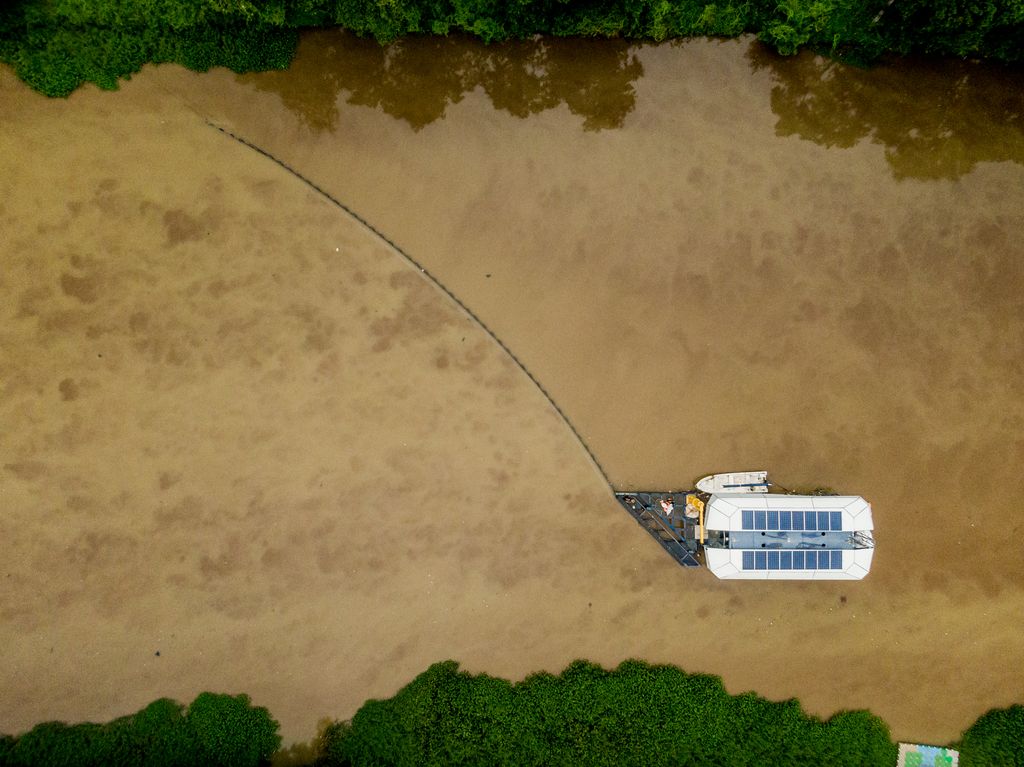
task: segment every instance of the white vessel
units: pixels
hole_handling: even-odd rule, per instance
[[[711,475],[700,480],[695,491],[670,492],[652,491],[616,492],[616,497],[624,507],[681,565],[698,568],[702,563],[717,577],[724,579],[787,580],[853,580],[865,578],[870,569],[874,551],[873,523],[870,503],[860,496],[769,494],[767,472],[758,471]]]

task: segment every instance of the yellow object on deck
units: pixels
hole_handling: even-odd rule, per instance
[[[686,504],[687,508],[693,508],[697,510],[699,519],[698,528],[699,542],[703,545],[705,536],[703,515],[705,510],[705,503],[694,494],[688,494],[686,497]]]
[[[699,542],[702,546],[705,540],[704,517],[705,505],[703,501],[696,497],[696,495],[691,494],[687,496],[687,504],[693,505],[698,511],[699,516],[698,529]]]

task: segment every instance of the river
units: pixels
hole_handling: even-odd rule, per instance
[[[11,321],[4,406],[11,528],[7,554],[18,587],[8,599],[5,642],[18,644],[18,669],[4,666],[5,687],[19,691],[0,712],[0,729],[52,718],[121,714],[161,694],[183,697],[217,685],[248,691],[281,718],[287,740],[307,739],[320,716],[348,716],[366,696],[388,694],[429,662],[453,656],[470,669],[515,677],[583,656],[609,664],[634,656],[722,675],[729,690],[799,698],[816,714],[867,706],[904,738],[947,742],[990,706],[1012,703],[1022,687],[1024,562],[1019,554],[1024,486],[1024,99],[1020,73],[974,63],[907,61],[862,71],[809,55],[780,59],[749,39],[641,45],[591,41],[534,41],[486,47],[463,38],[404,40],[387,48],[331,30],[306,34],[289,71],[242,75],[150,66],[113,95],[85,89],[66,102],[45,102],[6,76],[0,96],[13,115],[4,140],[5,218],[20,268],[0,283]],[[285,170],[206,124],[228,129],[297,171],[393,241],[483,321],[551,395],[617,488],[681,487],[705,472],[765,468],[784,486],[834,488],[872,501],[878,546],[871,575],[861,583],[725,583],[675,567],[617,506],[571,432],[502,351],[396,253]],[[183,634],[177,660],[121,670],[124,646]],[[63,417],[40,393],[75,401],[92,386],[105,393],[101,429],[88,411]],[[79,351],[106,332],[124,335],[120,368]],[[39,211],[75,204],[96,214],[58,232]],[[53,672],[50,627],[83,643]],[[45,586],[37,572],[53,547],[74,553],[48,577],[78,586]],[[160,584],[112,596],[105,590],[143,580],[152,566]],[[124,540],[114,535],[138,515],[148,520]],[[147,545],[164,552],[153,565],[141,552]],[[65,699],[67,685],[99,691]],[[217,663],[195,664],[204,646]]]

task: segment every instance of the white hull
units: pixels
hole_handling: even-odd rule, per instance
[[[721,493],[767,493],[769,484],[767,478],[767,471],[749,471],[709,475],[699,480],[696,484],[697,489],[702,492],[710,494]]]

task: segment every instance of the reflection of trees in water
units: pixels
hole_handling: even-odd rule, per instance
[[[797,136],[828,147],[850,147],[866,137],[883,147],[895,178],[954,179],[969,172],[979,162],[1013,161],[1024,165],[1024,88],[1020,88],[1022,71],[999,66],[954,60],[902,60],[865,70],[807,54],[783,59],[755,42],[747,52],[754,69],[770,69],[774,82],[770,101],[777,118],[776,131],[779,136]]]
[[[635,104],[634,81],[643,74],[643,67],[626,42],[611,40],[549,39],[485,45],[466,37],[408,37],[386,46],[336,30],[305,33],[290,70],[239,76],[262,90],[277,92],[285,104],[315,130],[332,130],[338,122],[338,95],[344,91],[347,103],[379,108],[419,129],[443,116],[448,105],[459,102],[467,92],[480,86],[496,107],[521,118],[565,103],[571,112],[584,118],[583,128],[590,130],[620,127]]]

